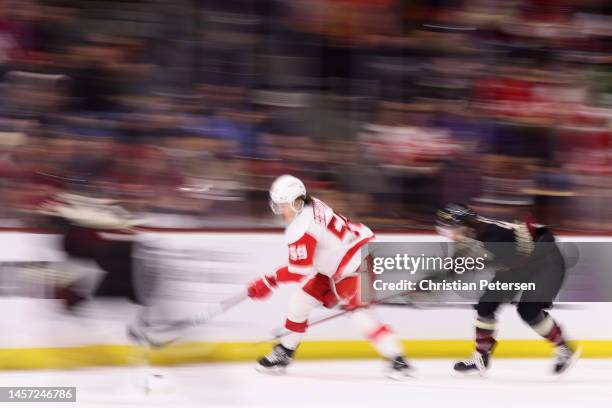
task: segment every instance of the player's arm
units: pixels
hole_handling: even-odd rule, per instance
[[[262,299],[266,297],[277,287],[279,283],[286,283],[299,282],[304,279],[305,275],[289,272],[288,266],[283,266],[275,271],[274,273],[265,275],[249,284],[248,289],[248,296],[255,299]]]
[[[248,296],[254,299],[261,299],[265,298],[281,283],[301,282],[307,276],[311,275],[316,272],[313,263],[317,240],[310,234],[306,233],[298,240],[288,245],[289,253],[289,260],[288,265],[278,269],[272,274],[266,275],[251,283],[248,288]]]

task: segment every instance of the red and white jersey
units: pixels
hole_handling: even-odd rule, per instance
[[[359,268],[361,261],[360,249],[366,243],[374,239],[374,233],[366,226],[359,223],[351,223],[344,216],[336,213],[323,202],[317,199],[313,199],[313,204],[305,206],[302,210],[287,227],[285,231],[285,238],[289,251],[289,259],[288,268],[289,272],[304,275],[319,273],[326,275],[336,280],[353,273]]]

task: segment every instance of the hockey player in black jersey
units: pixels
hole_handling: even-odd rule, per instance
[[[53,285],[50,289],[58,299],[62,300],[67,311],[74,312],[87,300],[96,297],[125,297],[137,304],[144,304],[144,298],[136,286],[137,277],[134,270],[134,256],[137,234],[131,229],[140,222],[115,201],[74,194],[61,193],[44,203],[40,213],[53,217],[54,224],[62,233],[62,248],[67,258],[61,267],[71,270],[78,270],[77,277],[71,281]]]
[[[527,214],[524,221],[506,222],[489,219],[476,214],[472,209],[460,204],[450,204],[437,213],[437,228],[439,232],[454,241],[465,250],[476,249],[487,253],[495,273],[491,283],[520,283],[527,282],[535,284],[536,290],[522,292],[487,290],[481,296],[476,306],[477,316],[475,324],[475,353],[471,359],[458,362],[454,365],[455,371],[466,373],[482,373],[489,368],[491,356],[495,348],[496,312],[501,304],[510,302],[518,298],[517,311],[523,321],[542,337],[554,345],[556,354],[553,373],[559,374],[567,370],[579,356],[581,349],[573,347],[567,343],[562,329],[548,312],[563,283],[565,272],[565,263],[550,229],[537,224]]]

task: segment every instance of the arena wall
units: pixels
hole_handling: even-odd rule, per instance
[[[0,327],[4,328],[0,337],[0,368],[49,368],[106,365],[134,364],[140,349],[131,344],[126,335],[125,326],[137,315],[137,307],[119,299],[102,299],[94,301],[75,315],[63,314],[58,301],[12,296],[0,296]],[[279,232],[228,232],[148,231],[141,236],[150,247],[164,248],[160,264],[156,259],[147,259],[161,265],[171,277],[171,291],[176,299],[167,300],[170,310],[178,316],[184,316],[205,307],[209,298],[219,298],[243,289],[248,281],[283,264],[286,254],[282,236]],[[253,359],[267,351],[275,330],[282,328],[287,303],[295,285],[278,288],[272,298],[262,302],[246,301],[208,325],[190,330],[179,343],[151,353],[152,362],[160,364],[169,364],[208,361]],[[377,314],[402,337],[408,356],[447,358],[471,354],[474,313],[468,308],[419,309],[399,307],[377,307]],[[552,312],[564,326],[570,338],[583,344],[585,357],[612,357],[612,326],[609,321],[612,310],[612,303],[563,304]],[[376,356],[373,350],[361,337],[348,319],[338,318],[311,328],[297,358],[367,358]],[[58,235],[36,232],[9,231],[0,233],[0,262],[51,262],[60,265],[64,259]],[[542,357],[551,355],[551,348],[523,324],[512,307],[505,307],[499,317],[499,347],[496,354],[503,357]],[[385,241],[436,241],[442,238],[431,234],[380,234],[379,239]],[[9,289],[12,271],[5,266],[0,277],[0,291]],[[563,236],[562,240],[612,241],[611,237]],[[311,322],[337,311],[318,310]]]

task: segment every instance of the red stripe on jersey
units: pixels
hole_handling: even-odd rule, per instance
[[[288,267],[286,266],[279,269],[275,272],[276,280],[279,282],[299,282],[306,276],[300,274],[289,272]]]
[[[297,266],[311,266],[313,263],[315,250],[317,242],[316,239],[306,232],[300,239],[290,244],[289,245],[289,264]]]
[[[341,260],[336,271],[332,277],[334,280],[339,277],[343,270],[346,265],[360,248],[368,242],[374,239],[376,237],[373,235],[371,236],[360,240],[351,247],[346,253]]]
[[[304,333],[306,330],[308,325],[308,321],[307,320],[303,322],[294,322],[286,318],[285,327],[287,330],[299,333]]]
[[[387,334],[391,333],[391,331],[388,327],[384,325],[380,325],[380,326],[371,332],[367,334],[366,333],[366,338],[370,341],[376,341],[380,339],[383,336]]]

